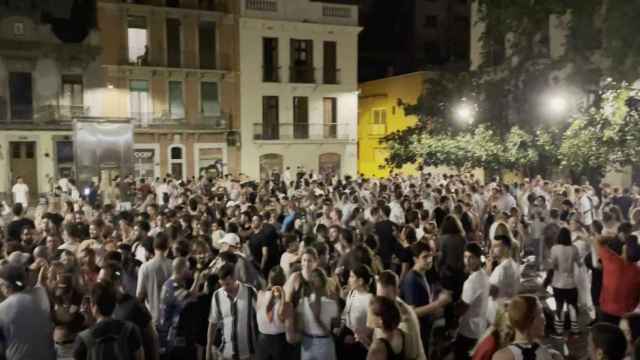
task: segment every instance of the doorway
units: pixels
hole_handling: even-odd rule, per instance
[[[9,142],[10,152],[11,187],[15,183],[17,177],[22,177],[29,188],[30,195],[33,199],[38,195],[37,170],[36,141],[21,141],[19,142]]]

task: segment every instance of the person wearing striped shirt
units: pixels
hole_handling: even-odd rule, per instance
[[[233,265],[226,263],[217,271],[220,287],[214,294],[212,298],[207,339],[206,360],[243,360],[252,358],[255,354],[257,328],[255,311],[256,307],[256,290],[252,287],[237,280],[235,276],[235,269]]]

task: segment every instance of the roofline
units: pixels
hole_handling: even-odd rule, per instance
[[[363,85],[375,82],[401,78],[405,77],[414,76],[420,74],[428,75],[429,74],[437,74],[440,72],[434,71],[430,71],[422,70],[424,71],[419,71],[403,74],[386,77],[378,79],[371,80],[364,82],[359,83],[359,85]]]

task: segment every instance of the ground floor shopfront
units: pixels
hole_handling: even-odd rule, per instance
[[[133,149],[134,175],[137,179],[143,177],[150,180],[170,174],[177,178],[197,177],[202,174],[216,176],[226,173],[238,174],[240,167],[240,152],[238,147],[229,143],[225,132],[180,132],[174,131],[141,132],[135,131]],[[0,132],[0,175],[0,199],[11,199],[11,189],[17,177],[21,176],[29,187],[32,197],[51,191],[53,185],[60,177],[75,177],[74,160],[73,133],[68,130],[53,130],[39,131],[8,130]]]

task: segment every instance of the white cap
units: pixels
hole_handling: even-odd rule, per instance
[[[220,242],[220,243],[225,244],[236,247],[240,247],[240,240],[239,236],[233,233],[228,233],[224,235],[224,236]]]

